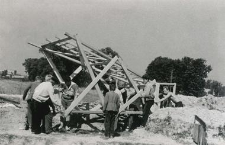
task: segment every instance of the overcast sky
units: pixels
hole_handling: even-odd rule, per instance
[[[0,10],[0,70],[5,69],[9,69],[18,70],[20,74],[25,72],[22,64],[26,58],[38,58],[42,56],[37,49],[28,45],[27,42],[31,42],[40,46],[46,43],[46,37],[50,40],[56,40],[55,36],[62,38],[65,32],[72,34],[78,34],[81,39],[85,42],[96,48],[110,47],[119,53],[129,68],[143,75],[148,64],[157,57],[160,56],[176,59],[186,56],[194,58],[202,58],[206,60],[208,64],[212,66],[213,69],[208,78],[217,80],[225,84],[225,0],[128,0],[65,0],[0,0],[1,9]]]

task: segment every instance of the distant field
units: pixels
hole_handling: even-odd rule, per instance
[[[0,79],[0,94],[22,94],[25,88],[28,86],[29,82],[22,82],[10,80]]]
[[[23,93],[25,89],[28,85],[31,82],[24,82],[14,81],[10,80],[0,79],[0,94],[17,94],[19,95],[23,94]],[[83,102],[94,102],[98,100],[99,100],[99,98],[96,90],[92,90],[84,97]],[[79,92],[81,93],[85,88],[80,88]]]

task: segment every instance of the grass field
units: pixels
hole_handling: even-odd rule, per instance
[[[0,94],[22,94],[26,87],[28,86],[29,82],[22,82],[10,80],[2,79],[0,79]]]
[[[25,89],[29,84],[31,82],[22,82],[10,80],[2,79],[0,79],[0,94],[15,94],[19,95],[23,94],[23,93]],[[84,98],[82,101],[85,102],[90,102],[88,103],[94,102],[98,100],[99,100],[99,98],[96,90],[91,90]],[[80,93],[86,88],[80,88],[79,90],[79,94]]]

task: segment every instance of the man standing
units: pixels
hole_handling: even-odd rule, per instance
[[[32,99],[34,92],[35,89],[42,81],[40,76],[36,76],[35,81],[29,84],[25,90],[24,91],[23,96],[23,100],[26,100],[27,102],[27,110],[25,118],[24,130],[29,130],[30,127],[31,129],[32,123],[32,113],[31,111]],[[28,91],[30,91],[29,95],[27,97]]]
[[[32,117],[32,127],[34,134],[39,134],[41,133],[41,129],[40,124],[41,126],[41,121],[45,119],[43,118],[50,113],[49,103],[49,99],[56,105],[61,106],[61,102],[54,97],[54,92],[52,76],[50,75],[46,75],[45,80],[45,82],[43,82],[37,86],[34,92],[33,98]],[[46,134],[50,133],[50,130],[46,130]],[[49,123],[47,123],[45,124],[49,125]]]
[[[155,79],[153,81],[149,81],[149,80],[145,78],[144,77],[143,82],[145,85],[144,91],[141,93],[141,97],[144,97],[145,99],[145,103],[143,111],[143,121],[142,125],[145,126],[146,126],[147,121],[150,114],[150,109],[154,103],[154,99],[155,95],[154,96],[156,82]]]
[[[104,121],[105,129],[105,137],[114,137],[115,134],[114,129],[115,118],[117,113],[118,113],[120,105],[120,99],[117,93],[114,92],[116,87],[115,88],[115,84],[110,84],[110,91],[106,93],[106,95],[104,99],[103,111],[105,114],[105,123]]]
[[[119,85],[119,81],[117,79],[115,82],[116,85],[114,86],[116,87],[114,92],[117,94],[118,94],[120,101],[121,105],[125,104],[124,103],[123,100],[123,96],[121,91],[123,88],[123,87],[120,83]]]
[[[61,101],[62,105],[65,110],[69,107],[75,98],[77,98],[78,94],[79,87],[78,86],[76,83],[72,82],[71,78],[69,78],[69,79],[66,83],[67,86],[65,86],[65,89],[62,94]],[[69,114],[66,118],[65,126],[66,130],[70,130],[71,126],[70,121],[70,116]],[[69,86],[68,88],[66,87]]]

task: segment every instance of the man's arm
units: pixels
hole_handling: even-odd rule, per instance
[[[77,84],[75,84],[73,88],[74,90],[74,99],[77,98],[78,94],[79,88]]]
[[[121,101],[118,94],[116,94],[117,96],[117,106],[118,108],[117,109],[121,108],[120,107]]]
[[[174,97],[174,94],[170,92],[165,96],[165,97],[156,101],[156,103],[161,102],[169,98],[170,97]]]
[[[25,100],[26,97],[29,90],[30,90],[31,86],[31,85],[30,83],[24,91],[22,99]]]
[[[103,111],[104,113],[108,104],[108,93],[106,93],[106,96],[104,98]]]
[[[57,99],[54,95],[54,89],[52,85],[48,87],[48,91],[50,98],[53,104],[54,103],[56,105],[61,106],[61,101],[57,100]]]
[[[142,93],[141,91],[141,97],[150,97],[149,92],[150,94],[151,86],[152,85],[146,84],[145,88],[144,89]]]

